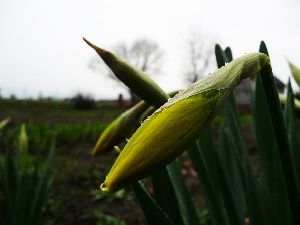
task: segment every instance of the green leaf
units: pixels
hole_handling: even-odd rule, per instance
[[[292,214],[293,224],[300,224],[300,193],[298,181],[293,158],[287,133],[286,127],[284,121],[281,107],[274,79],[271,65],[268,64],[260,70],[261,79],[268,106],[271,120],[274,132],[276,142],[285,182],[291,210]],[[260,52],[267,54],[269,54],[265,45],[263,41],[260,46]]]
[[[163,169],[156,173],[151,176],[152,185],[154,192],[154,198],[159,207],[165,212],[174,225],[179,225],[183,224],[183,220],[182,216],[183,216],[180,211],[179,203],[175,192],[173,186],[172,181],[166,168],[163,168]]]
[[[36,187],[34,196],[32,196],[32,207],[31,207],[29,215],[28,220],[32,225],[37,224],[41,221],[42,211],[42,209],[50,193],[50,189],[53,181],[53,177],[51,175],[51,164],[55,148],[55,141],[56,137],[54,136],[52,145],[50,149],[49,153],[45,166],[38,183]]]
[[[264,201],[268,213],[269,223],[274,224],[280,224],[282,223],[280,215],[288,215],[289,207],[287,204],[287,198],[286,189],[284,184],[283,175],[280,162],[272,124],[268,107],[261,82],[261,76],[256,76],[254,101],[252,110],[253,118],[254,131],[257,148],[261,166],[261,184],[260,182],[261,197]]]
[[[221,128],[220,141],[220,145],[221,147],[219,152],[218,150],[217,159],[218,177],[220,181],[220,189],[223,197],[225,209],[227,212],[229,224],[235,224],[240,225],[244,224],[244,211],[243,188],[241,184],[240,176],[239,171],[237,164],[235,160],[234,152],[229,151],[233,148],[227,135],[227,131]]]
[[[137,182],[132,184],[133,189],[145,216],[149,224],[150,225],[172,225],[172,224],[168,217],[154,201],[149,195],[148,193],[143,186],[141,182]]]
[[[183,176],[181,172],[181,168],[178,159],[176,159],[171,163],[167,166],[167,170],[172,181],[173,186],[177,199],[183,220],[185,225],[199,225],[200,223],[199,217],[198,217],[194,206],[185,184]]]
[[[16,196],[17,188],[18,177],[16,165],[14,162],[10,151],[6,150],[6,152],[5,161],[0,165],[1,177],[2,179],[5,199],[1,203],[3,211],[2,210],[3,215],[1,215],[2,218],[6,218],[6,220],[7,224],[12,225],[15,217],[14,215],[15,209]]]
[[[225,52],[224,52],[219,44],[216,44],[215,47],[215,54],[218,68],[220,68],[224,66],[225,66],[225,64],[229,62],[229,60]],[[230,57],[232,57],[232,55],[230,56],[229,50],[227,50]]]
[[[298,175],[298,181],[299,183],[300,169],[300,158],[299,143],[297,129],[297,125],[296,114],[294,96],[290,81],[289,79],[287,87],[287,98],[286,103],[284,109],[284,117],[288,133],[289,140],[291,147],[293,157],[296,170],[296,175]]]
[[[212,224],[221,225],[228,224],[224,213],[223,213],[221,205],[222,205],[221,197],[219,187],[220,187],[219,182],[217,171],[216,162],[216,157],[215,150],[213,146],[212,132],[209,125],[197,141],[188,149],[188,152],[193,165],[198,175],[200,181],[203,186],[206,205],[207,205],[209,216],[212,220]]]
[[[266,98],[272,124],[274,132],[276,142],[285,182],[287,189],[288,197],[292,213],[292,217],[294,225],[300,224],[300,195],[299,186],[297,178],[293,159],[286,128],[284,121],[281,107],[273,75],[271,65],[267,63],[260,72],[263,87]],[[267,49],[263,41],[260,46],[260,52],[268,54]]]
[[[231,95],[225,105],[223,110],[225,121],[226,130],[223,131],[223,138],[228,139],[229,144],[229,149],[224,149],[219,152],[219,155],[223,158],[229,158],[227,161],[227,165],[225,170],[230,178],[230,184],[237,194],[235,201],[238,208],[243,209],[243,202],[246,201],[249,214],[250,221],[257,225],[260,224],[266,224],[266,218],[265,211],[260,198],[259,197],[258,190],[256,186],[256,183],[248,154],[248,150],[246,147],[246,143],[244,138],[239,115],[235,100],[233,95]],[[245,201],[242,195],[237,195],[243,191],[245,192]],[[243,189],[241,186],[242,183]]]

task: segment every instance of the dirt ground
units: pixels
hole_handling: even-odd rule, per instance
[[[122,220],[129,225],[142,225],[147,224],[144,216],[130,186],[126,187],[122,195],[118,197],[103,194],[99,189],[99,185],[103,181],[105,176],[117,155],[113,152],[108,153],[98,158],[94,158],[90,156],[90,151],[92,146],[79,146],[70,151],[61,149],[59,151],[54,158],[55,170],[56,178],[53,185],[51,198],[56,202],[63,197],[63,202],[61,207],[60,224],[70,225],[71,224],[87,224],[91,225],[95,224],[105,224],[109,217],[113,217],[117,219]],[[192,168],[189,162],[183,162],[182,171],[186,178],[187,184],[191,193],[194,197],[197,206],[203,206],[204,202],[201,193],[196,173]],[[54,215],[49,214],[49,217]],[[151,188],[148,190],[151,192]]]
[[[55,202],[62,197],[63,203],[61,207],[61,224],[69,225],[70,224],[87,224],[91,225],[106,224],[122,224],[117,222],[123,221],[129,225],[142,225],[147,224],[143,214],[135,197],[131,187],[127,187],[120,196],[105,195],[99,189],[99,185],[104,179],[115,158],[117,157],[117,153],[111,152],[97,158],[94,158],[89,154],[93,146],[89,145],[80,146],[80,145],[71,149],[66,147],[58,149],[54,158],[55,171],[56,177],[52,190],[52,198]],[[205,202],[203,198],[201,189],[196,172],[193,169],[190,162],[186,160],[182,162],[182,172],[186,179],[186,183],[196,206],[201,208],[205,207]],[[259,166],[255,154],[255,149],[251,134],[250,127],[244,127],[243,130],[246,135],[246,141],[249,147],[250,157],[254,166],[255,172],[258,175]],[[111,223],[105,222],[112,218],[115,219],[115,222]],[[151,188],[148,190],[151,192]]]
[[[106,195],[99,190],[99,186],[104,179],[104,177],[116,157],[116,153],[112,152],[104,155],[98,158],[94,158],[90,155],[90,151],[93,146],[79,146],[74,148],[70,151],[66,149],[58,149],[59,153],[56,153],[53,162],[55,169],[54,173],[56,177],[53,184],[51,198],[55,202],[62,201],[60,212],[60,224],[70,225],[71,224],[87,224],[91,225],[95,224],[110,224],[105,222],[112,217],[118,221],[122,220],[127,224],[139,225],[146,224],[146,222],[130,187],[126,188],[124,193],[120,196]],[[53,216],[50,212],[49,217]],[[117,224],[115,221],[113,224]]]

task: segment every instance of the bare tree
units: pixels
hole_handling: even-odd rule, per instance
[[[158,44],[154,42],[147,39],[139,39],[134,42],[131,46],[126,46],[125,44],[117,46],[116,51],[120,51],[116,53],[118,53],[125,58],[126,58],[134,65],[139,68],[143,71],[150,75],[151,74],[152,75],[159,74],[161,71],[161,62],[163,53]]]
[[[186,73],[186,75],[185,79],[188,84],[194,83],[195,82],[202,77],[206,75],[210,71],[214,68],[216,68],[216,64],[214,54],[214,50],[215,44],[212,39],[207,35],[198,33],[196,34],[192,34],[190,38],[188,39],[187,44],[187,50],[188,58],[185,75]]]
[[[140,69],[150,76],[156,75],[161,73],[161,67],[163,52],[157,43],[151,40],[144,38],[135,41],[129,45],[125,43],[121,43],[116,45],[117,46],[112,47],[112,52],[117,55],[125,59],[133,65]],[[119,81],[100,58],[98,57],[92,59],[89,65],[90,68],[98,72],[106,73],[108,77],[113,79]],[[132,102],[135,102],[136,97],[133,92],[129,90]]]

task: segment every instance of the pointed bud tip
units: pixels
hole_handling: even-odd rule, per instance
[[[103,49],[98,47],[99,46],[97,46],[93,44],[85,38],[83,36],[83,40],[91,47],[100,55],[106,52],[107,51]]]
[[[111,190],[109,190],[108,186],[107,188],[104,182],[100,185],[100,190],[104,192],[111,192]]]
[[[102,184],[101,182],[100,189],[101,191],[109,193],[114,193],[120,190],[125,186],[127,185],[113,185],[109,184],[107,185],[105,181]]]

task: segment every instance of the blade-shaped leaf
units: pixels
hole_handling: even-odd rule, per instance
[[[260,193],[262,199],[263,199],[268,213],[269,223],[274,224],[281,224],[280,219],[280,215],[287,215],[289,210],[289,206],[286,207],[287,199],[283,200],[286,196],[286,189],[284,184],[283,175],[278,154],[277,147],[275,140],[275,135],[273,129],[271,120],[269,116],[269,110],[267,106],[266,98],[265,98],[261,81],[261,77],[257,75],[256,79],[255,88],[252,111],[253,117],[253,125],[256,143],[261,166]]]
[[[220,151],[217,151],[217,160],[218,176],[220,183],[220,188],[224,202],[225,209],[227,212],[229,224],[240,224],[240,225],[244,224],[244,209],[243,190],[240,179],[239,172],[235,159],[234,152],[231,151],[233,148],[227,136],[227,132],[225,129],[221,129],[220,136]]]
[[[145,216],[149,224],[150,225],[170,225],[172,224],[168,217],[154,201],[149,195],[148,193],[143,186],[141,182],[137,182],[132,184],[133,189]]]
[[[300,169],[300,158],[299,143],[297,129],[296,113],[295,108],[294,96],[290,80],[289,81],[287,87],[288,91],[287,92],[287,99],[284,110],[284,117],[288,133],[289,140],[291,147],[292,152],[295,165],[297,178],[299,183]]]
[[[176,194],[175,194],[171,179],[170,178],[169,174],[166,168],[161,169],[158,173],[152,175],[151,177],[152,185],[154,192],[154,198],[159,207],[165,212],[174,225],[179,225],[183,224],[183,220],[182,216],[184,216],[180,213],[180,209]]]
[[[220,192],[219,187],[219,182],[217,172],[216,161],[216,157],[215,150],[213,146],[212,133],[211,128],[212,127],[208,126],[197,141],[191,146],[188,150],[193,166],[197,173],[204,190],[204,194],[209,215],[212,221],[212,224],[221,225],[228,224],[224,213],[221,206],[222,204]]]
[[[292,160],[292,155],[286,128],[284,121],[281,107],[273,75],[272,69],[270,64],[266,64],[260,72],[261,76],[262,83],[268,106],[269,110],[276,141],[278,151],[283,173],[288,195],[290,206],[292,213],[293,224],[300,224],[300,194],[298,181],[296,177],[296,173],[293,158]],[[262,42],[260,46],[260,52],[264,53],[268,55],[266,45]]]
[[[181,212],[183,219],[185,225],[199,225],[200,223],[199,217],[197,215],[195,207],[189,194],[186,186],[184,180],[183,176],[181,172],[181,168],[178,159],[176,159],[171,163],[167,166],[167,170],[172,181],[173,186]]]

